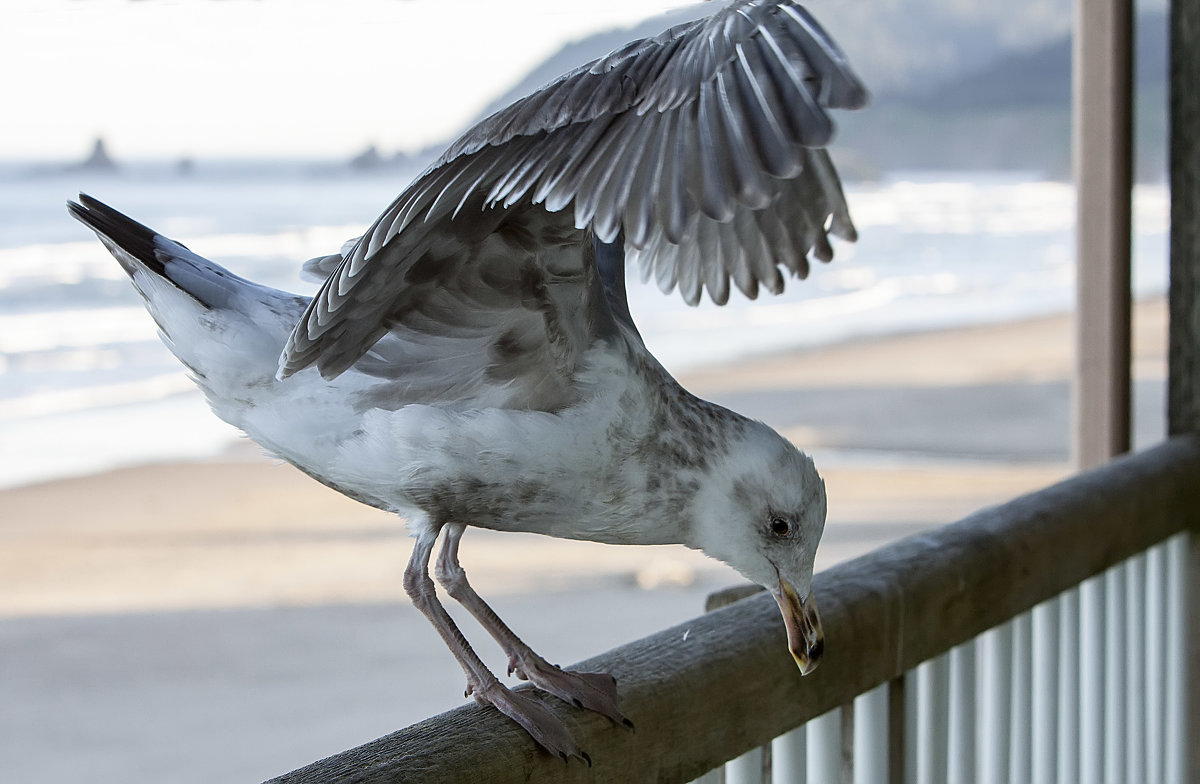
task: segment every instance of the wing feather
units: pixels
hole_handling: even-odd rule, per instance
[[[654,38],[631,42],[605,57],[578,68],[472,127],[406,189],[342,258],[299,323],[281,358],[281,378],[314,363],[329,377],[350,367],[390,330],[431,341],[440,324],[457,330],[453,308],[478,308],[495,336],[522,325],[503,348],[519,349],[544,371],[555,356],[561,373],[585,341],[616,319],[632,328],[623,296],[588,285],[586,253],[561,292],[547,259],[562,257],[554,248],[587,246],[590,234],[607,243],[623,235],[627,257],[666,291],[678,287],[685,301],[695,304],[706,288],[714,301],[725,302],[732,282],[747,296],[783,289],[780,267],[800,276],[807,274],[809,253],[824,261],[832,256],[829,234],[852,240],[855,235],[836,172],[823,148],[834,134],[829,110],[862,106],[867,94],[835,43],[806,10],[791,0],[740,0],[707,18],[677,26]],[[506,247],[505,263],[521,274],[502,285],[488,285],[479,254],[483,248]],[[574,302],[579,314],[543,324],[540,345],[526,317],[552,301]],[[533,220],[527,215],[567,212],[571,219]],[[458,292],[454,297],[435,294],[437,284]],[[405,354],[394,348],[372,359]],[[483,343],[462,338],[478,353]]]
[[[694,202],[688,191],[688,128],[691,114],[672,113],[670,135],[664,141],[664,161],[657,194],[656,213],[668,241],[673,244],[680,244],[685,237],[689,221],[696,213]]]
[[[662,293],[668,293],[674,288],[677,275],[677,269],[681,252],[685,246],[662,241],[661,235],[656,246],[660,248],[660,252],[647,254],[646,269],[653,268],[655,283]]]
[[[636,119],[636,115],[624,114],[614,120],[615,132],[607,135],[598,145],[598,154],[591,157],[581,171],[574,212],[576,225],[581,227],[590,225],[600,204],[605,187],[618,172],[614,164],[629,147],[629,128],[631,119]],[[605,241],[611,241],[612,237],[606,237]]]
[[[727,168],[728,162],[727,152],[730,146],[719,118],[720,109],[717,105],[716,89],[711,82],[705,82],[701,89],[696,111],[696,120],[693,126],[696,137],[695,156],[699,165],[695,192],[700,210],[706,216],[718,221],[727,221],[733,217],[733,206],[731,197],[732,177]]]
[[[655,113],[647,116],[649,131],[643,141],[644,153],[631,178],[624,212],[620,219],[626,233],[626,242],[634,247],[644,247],[654,226],[656,194],[661,184],[663,167],[672,136],[672,129],[660,127],[671,122],[672,116]]]
[[[731,166],[737,199],[741,206],[754,210],[761,209],[767,205],[771,198],[770,187],[766,181],[766,167],[760,160],[752,140],[752,129],[747,125],[746,106],[738,92],[736,81],[728,78],[723,70],[717,77],[715,89],[719,104],[719,115],[728,145],[727,158]]]
[[[753,142],[764,172],[775,178],[791,178],[797,174],[801,164],[799,157],[784,129],[786,109],[779,101],[776,75],[768,64],[768,58],[763,57],[760,47],[738,45],[738,58],[732,73],[738,87],[737,94],[742,103],[741,109],[748,125],[747,135]]]
[[[824,29],[806,9],[793,2],[779,5],[779,12],[794,23],[796,33],[790,38],[800,47],[806,61],[810,63],[819,78],[820,88],[818,98],[825,105],[835,108],[854,109],[863,107],[867,100],[867,92],[859,80],[854,78],[844,55]]]
[[[705,229],[711,225],[711,221],[701,221],[701,231],[696,238],[696,242],[679,245],[676,263],[676,271],[680,293],[688,304],[694,306],[698,304],[701,296],[703,282],[701,272],[704,261],[696,249],[703,247],[712,247],[713,234]]]
[[[614,156],[611,165],[611,174],[606,186],[598,195],[595,210],[590,221],[594,234],[604,242],[612,242],[620,231],[625,210],[630,203],[630,196],[634,182],[644,170],[641,163],[659,123],[659,114],[640,117],[629,113],[626,117],[633,118],[635,127],[622,151]]]
[[[615,134],[609,133],[613,120],[609,117],[587,125],[583,133],[579,134],[577,141],[569,150],[561,172],[554,175],[554,182],[544,202],[545,207],[552,211],[564,209],[575,199],[580,190],[582,180],[595,165],[599,165],[599,157],[593,153]]]

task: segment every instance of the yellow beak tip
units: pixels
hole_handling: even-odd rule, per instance
[[[774,594],[782,614],[787,633],[788,647],[803,677],[816,669],[823,652],[824,638],[819,615],[811,594],[802,602],[791,584],[781,578],[779,591]]]
[[[799,669],[802,676],[806,676],[812,673],[818,666],[821,660],[823,649],[823,639],[817,639],[815,643],[808,650],[800,651],[791,651],[793,657]]]

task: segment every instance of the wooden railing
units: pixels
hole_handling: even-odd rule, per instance
[[[518,727],[493,710],[465,706],[273,780],[277,782],[688,782],[892,681],[1172,536],[1200,528],[1200,438],[1186,435],[928,533],[911,537],[819,574],[814,582],[828,642],[822,665],[810,677],[800,678],[787,651],[777,608],[769,595],[753,596],[576,665],[582,669],[610,672],[618,679],[623,711],[636,723],[635,732],[616,727],[602,717],[574,709],[548,696],[537,696],[566,721],[594,764],[565,763],[540,751]],[[898,776],[911,762],[914,744],[903,739],[915,730],[895,703],[885,738],[887,768]]]

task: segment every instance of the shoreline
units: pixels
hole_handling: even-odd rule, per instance
[[[1055,480],[1068,473],[1064,443],[1055,447],[1066,380],[1070,373],[1070,316],[1063,315],[992,325],[859,339],[681,374],[680,382],[701,396],[768,422],[815,456],[830,488],[830,517],[817,562],[820,568]],[[343,498],[243,440],[213,459],[159,462],[0,490],[0,617],[404,601],[399,578],[411,545],[400,519]],[[729,569],[683,547],[629,548],[474,530],[464,539],[463,558],[483,593],[515,594],[559,590],[589,582],[646,587],[723,586],[741,579]],[[1165,372],[1165,303],[1159,299],[1137,303],[1134,340],[1138,383],[1154,384]],[[1005,416],[1015,390],[1024,390],[1018,408],[1025,430]],[[533,575],[520,566],[529,561],[542,564]],[[958,411],[960,421],[947,420],[947,411]]]
[[[992,383],[1038,383],[1069,380],[1071,339],[1069,332],[1070,313],[1057,313],[969,325],[853,336],[813,345],[755,353],[749,357],[672,371],[681,384],[691,392],[716,402],[729,393],[803,388],[816,390],[847,386],[892,387]],[[168,397],[5,422],[11,441],[37,447],[39,430],[48,425],[54,428],[56,451],[68,453],[68,466],[46,468],[46,455],[6,456],[8,462],[26,462],[15,478],[0,476],[0,493],[47,483],[80,479],[114,471],[162,464],[236,461],[258,457],[259,447],[211,414],[198,390],[189,382],[185,388]],[[1135,301],[1135,377],[1149,378],[1165,374],[1165,297],[1155,296]],[[155,448],[139,445],[137,433],[118,432],[104,412],[112,408],[137,408],[141,430],[170,430],[179,434],[174,440],[189,445],[168,454],[145,456]],[[971,349],[980,339],[998,345],[987,333],[1000,329],[1015,336],[1003,350],[982,357]],[[134,442],[121,444],[103,459],[78,458],[78,451],[105,449],[121,437]],[[99,435],[79,437],[74,434],[98,427]]]

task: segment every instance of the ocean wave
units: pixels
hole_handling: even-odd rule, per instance
[[[7,314],[0,314],[0,355],[5,355],[10,364],[21,354],[88,347],[104,347],[156,339],[157,333],[154,323],[142,307],[129,306],[125,307],[102,307]]]
[[[653,286],[629,282],[630,307],[647,343],[667,368],[677,372],[747,356],[892,332],[1006,320],[1070,309],[1074,294],[1074,190],[1067,184],[994,178],[948,181],[923,175],[846,188],[861,240],[856,244],[835,242],[836,262],[816,267],[807,282],[789,281],[784,294],[750,302],[736,293],[722,309],[706,301],[690,309],[676,293],[665,297]],[[230,429],[214,419],[176,361],[159,341],[156,328],[120,268],[62,209],[64,179],[0,184],[0,201],[16,210],[0,229],[0,437],[12,459],[0,458],[0,484],[110,465],[118,453],[123,462],[179,456],[199,443],[213,449],[230,439]],[[334,251],[386,205],[404,184],[373,180],[172,181],[157,184],[113,179],[94,188],[96,195],[247,278],[302,294],[314,289],[297,274],[302,260]],[[1165,186],[1135,188],[1135,292],[1142,295],[1165,291],[1169,202]],[[53,444],[38,435],[52,432],[61,443]]]
[[[34,394],[0,400],[0,422],[28,419],[161,400],[178,394],[196,392],[196,387],[183,371],[179,370],[129,382],[71,388],[43,390]]]

